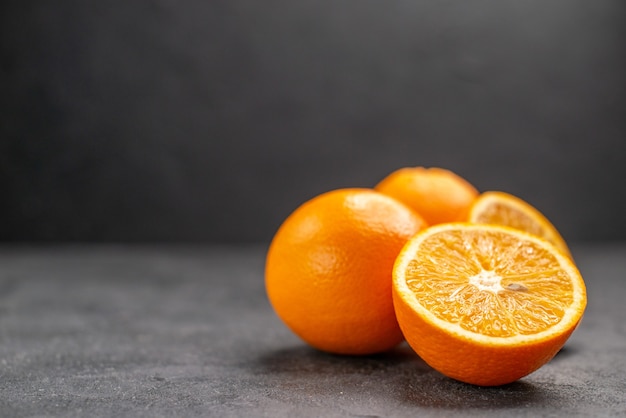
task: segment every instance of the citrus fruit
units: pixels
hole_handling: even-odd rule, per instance
[[[464,179],[451,171],[441,168],[405,167],[391,173],[375,186],[376,190],[399,200],[420,214],[429,225],[447,222],[462,221],[466,219],[468,209],[478,195],[476,188]]]
[[[530,204],[519,198],[507,193],[496,191],[489,191],[481,194],[474,202],[470,208],[468,218],[469,222],[477,223],[494,224],[508,226],[528,232],[539,236],[549,241],[571,258],[571,254],[565,241],[554,225],[538,210]]]
[[[393,297],[398,321],[408,343],[427,364],[447,376],[467,383],[484,386],[501,385],[515,381],[531,373],[546,363],[559,351],[581,320],[586,304],[586,291],[582,277],[572,261],[544,239],[510,227],[464,223],[448,223],[427,228],[410,239],[400,253],[393,268]]]
[[[266,257],[265,276],[266,292],[275,312],[294,333],[315,348],[336,354],[369,354],[388,350],[403,340],[394,312],[391,291],[391,273],[396,256],[409,238],[426,225],[420,216],[396,200],[370,189],[339,189],[322,194],[301,205],[280,226],[271,243]]]

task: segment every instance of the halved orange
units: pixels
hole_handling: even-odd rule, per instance
[[[504,192],[494,191],[489,191],[481,194],[474,202],[470,208],[468,217],[468,221],[473,223],[494,224],[508,226],[525,231],[544,238],[552,243],[571,258],[571,254],[565,241],[554,225],[537,209],[530,204],[518,197]]]
[[[580,322],[586,306],[586,291],[584,282],[573,261],[544,239],[513,228],[494,225],[462,223],[449,223],[430,227],[420,232],[408,241],[398,256],[393,269],[393,299],[398,322],[408,343],[426,363],[445,375],[464,382],[484,386],[501,385],[515,381],[531,373],[549,361],[562,347]]]

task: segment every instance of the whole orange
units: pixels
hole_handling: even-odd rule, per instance
[[[375,186],[376,190],[392,197],[404,203],[422,216],[429,225],[448,222],[464,221],[470,206],[478,196],[478,192],[476,188],[463,178],[449,170],[439,168],[405,167],[391,173]]]
[[[267,295],[276,313],[293,332],[306,342],[317,349],[333,353],[359,355],[380,352],[390,349],[403,340],[394,312],[391,289],[393,264],[400,250],[409,238],[426,226],[422,218],[400,202],[370,189],[339,189],[322,194],[301,205],[282,224],[272,240],[266,257],[265,278]]]

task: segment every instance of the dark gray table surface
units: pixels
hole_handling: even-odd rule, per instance
[[[283,326],[270,307],[264,294],[263,269],[265,247],[168,247],[104,246],[32,248],[4,247],[0,251],[0,416],[147,416],[337,417],[412,416],[626,416],[626,245],[588,245],[573,246],[575,257],[588,286],[589,304],[582,324],[555,359],[535,373],[515,383],[497,388],[480,388],[450,380],[434,371],[404,345],[386,354],[364,357],[345,357],[323,354],[307,347]]]

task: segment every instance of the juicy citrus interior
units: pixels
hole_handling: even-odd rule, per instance
[[[545,239],[505,226],[464,223],[450,223],[430,227],[414,236],[401,251],[394,266],[393,296],[397,318],[406,340],[427,363],[447,376],[469,383],[480,385],[498,385],[512,382],[530,373],[549,361],[563,345],[581,320],[586,304],[586,292],[583,280],[573,262]]]
[[[573,299],[573,286],[570,278],[560,266],[559,261],[543,247],[532,241],[521,241],[514,236],[496,230],[478,234],[471,230],[448,230],[426,239],[421,244],[421,251],[417,252],[408,266],[406,274],[407,285],[421,304],[438,318],[461,327],[465,330],[487,336],[506,337],[522,334],[536,334],[549,328],[560,321]]]
[[[481,194],[475,201],[469,211],[468,220],[475,223],[492,224],[508,226],[542,237],[546,239],[555,245],[562,251],[571,257],[569,249],[564,240],[554,225],[537,209],[523,200],[513,195],[507,193],[495,191],[489,191]]]
[[[529,215],[518,208],[500,201],[494,201],[489,205],[485,206],[481,212],[477,213],[475,219],[471,220],[473,221],[481,223],[490,223],[509,226],[532,233],[536,235],[543,235],[543,230],[540,225],[536,222],[534,218]]]

